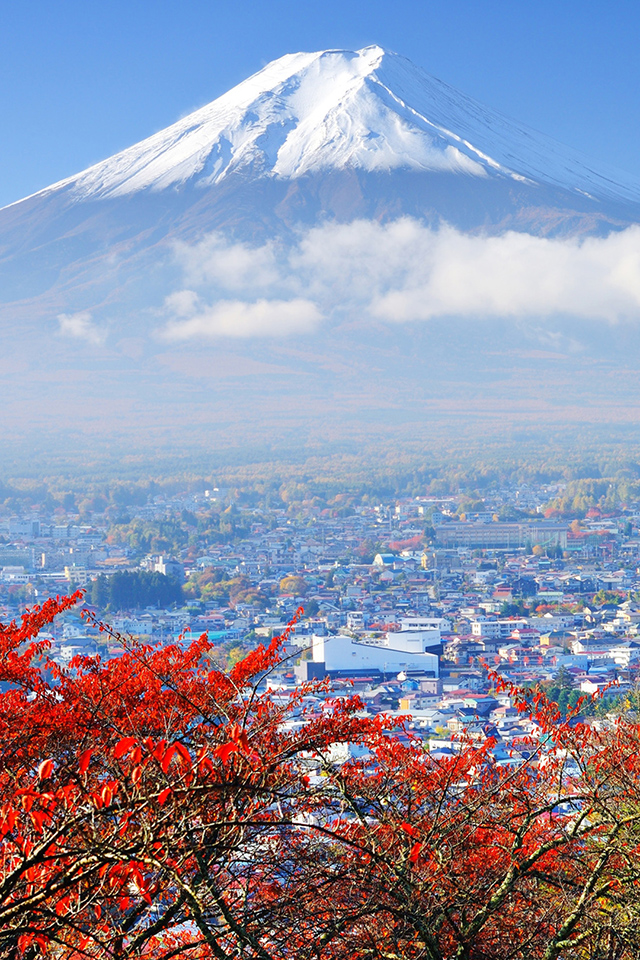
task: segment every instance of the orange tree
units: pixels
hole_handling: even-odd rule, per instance
[[[357,697],[333,697],[327,685],[304,685],[284,697],[262,692],[261,679],[280,662],[284,636],[255,651],[228,672],[216,669],[206,637],[164,648],[141,645],[100,626],[123,644],[120,658],[79,657],[63,670],[50,660],[37,632],[81,597],[49,601],[0,631],[0,751],[0,957],[24,957],[275,958],[474,960],[518,958],[630,958],[638,955],[638,885],[640,881],[640,739],[637,725],[622,720],[605,731],[564,719],[540,694],[531,705],[517,688],[508,688],[520,710],[534,718],[526,760],[500,767],[492,758],[492,743],[460,742],[451,757],[436,760],[393,720],[365,715]]]

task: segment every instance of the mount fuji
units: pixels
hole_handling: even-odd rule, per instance
[[[267,408],[279,436],[300,430],[300,396],[308,406],[307,427],[322,406],[329,420],[338,409],[351,423],[416,422],[428,398],[435,416],[445,394],[451,417],[462,403],[477,411],[479,383],[502,381],[515,353],[566,359],[612,348],[612,338],[595,330],[587,350],[571,322],[550,331],[530,322],[463,333],[471,353],[463,356],[451,344],[452,328],[387,326],[395,291],[380,290],[366,308],[345,309],[354,280],[345,281],[342,304],[307,291],[334,283],[319,277],[319,256],[309,269],[309,247],[328,241],[348,253],[369,228],[372,245],[406,233],[401,256],[422,244],[425,263],[436,260],[430,237],[499,240],[508,234],[557,245],[563,256],[633,230],[640,221],[640,178],[595,164],[577,152],[486,107],[426,73],[401,56],[374,46],[357,51],[333,50],[282,56],[213,102],[124,151],[0,210],[0,366],[4,379],[0,392],[6,425],[28,422],[46,431],[53,422],[114,433],[127,421],[153,425],[226,423],[227,435],[235,435],[237,423],[261,422]],[[435,294],[420,287],[418,262],[410,280],[413,307],[398,306],[393,319],[432,318],[439,309],[414,306]],[[264,343],[260,324],[297,313],[304,322],[280,325],[286,336]],[[276,397],[263,383],[293,371],[295,386]],[[250,316],[249,336],[234,339],[236,318]],[[29,403],[20,407],[14,385],[30,380]],[[533,387],[514,406],[532,412]],[[582,408],[575,392],[561,401],[562,408]],[[439,314],[456,317],[455,302],[446,299]],[[487,401],[496,418],[505,391]],[[207,272],[209,287],[196,289],[193,276]],[[171,307],[183,326],[167,321],[167,303]],[[278,274],[260,287],[256,275]],[[609,319],[608,306],[599,306],[597,316]],[[561,297],[555,313],[570,313]],[[490,314],[496,295],[484,297]],[[520,310],[508,303],[502,316]],[[381,270],[368,266],[374,281]],[[425,378],[436,385],[425,393]]]
[[[330,51],[287,55],[275,61],[215,101],[146,140],[35,195],[39,200],[66,191],[76,202],[130,196],[145,190],[158,191],[190,185],[206,190],[236,174],[290,181],[331,171],[353,170],[386,174],[396,170],[457,175],[566,190],[572,195],[623,204],[640,202],[640,180],[611,171],[596,171],[587,158],[490,110],[415,67],[410,61],[374,45],[356,52]]]
[[[95,307],[103,294],[96,290],[97,301],[73,297],[73,277],[84,285],[97,257],[104,254],[99,287],[104,291],[105,270],[121,252],[132,268],[146,261],[145,252],[168,240],[193,240],[214,229],[223,229],[236,237],[255,240],[288,233],[299,225],[332,219],[343,223],[359,217],[386,219],[406,214],[436,225],[443,221],[463,229],[497,231],[512,228],[542,235],[602,233],[640,220],[640,178],[597,167],[576,152],[489,109],[420,70],[406,59],[375,46],[361,50],[290,54],[275,61],[216,100],[155,135],[94,166],[0,210],[0,298],[5,302],[61,289],[60,307]]]

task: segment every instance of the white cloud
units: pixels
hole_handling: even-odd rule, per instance
[[[210,306],[196,304],[196,311],[187,319],[179,318],[169,322],[162,333],[164,339],[175,341],[199,338],[233,337],[237,338],[256,337],[275,337],[298,333],[307,333],[317,326],[322,317],[317,305],[308,300],[298,298],[287,301],[261,299],[252,303],[236,300],[221,300]],[[191,291],[183,291],[171,298],[174,303],[177,296],[186,300]]]
[[[640,320],[640,227],[634,226],[604,238],[543,238],[513,231],[496,236],[466,234],[447,225],[434,230],[411,218],[402,218],[387,224],[363,220],[345,224],[327,224],[302,232],[289,248],[270,242],[257,246],[229,242],[217,233],[192,246],[180,243],[175,252],[183,271],[185,286],[165,301],[169,322],[163,334],[170,339],[204,336],[278,336],[313,330],[324,316],[367,316],[389,322],[427,321],[437,317],[525,319],[542,322],[562,316],[610,322]]]
[[[423,274],[414,269],[406,273],[403,284],[379,292],[371,301],[371,311],[375,316],[392,321],[426,320],[439,316],[514,318],[546,318],[560,315],[607,321],[640,319],[640,228],[634,227],[606,238],[588,238],[582,241],[538,238],[527,234],[509,232],[497,237],[468,236],[446,227],[433,236],[420,238],[423,249],[423,261],[429,265]]]
[[[219,233],[212,233],[195,245],[191,246],[182,242],[176,244],[174,249],[178,263],[182,266],[186,285],[199,287],[209,284],[219,284],[229,291],[243,291],[261,290],[278,282],[280,276],[275,245],[270,243],[255,247],[242,243],[228,243]]]
[[[59,333],[64,336],[81,339],[98,346],[104,344],[106,337],[106,331],[97,327],[93,322],[91,313],[87,311],[71,314],[61,314],[57,317],[59,325]]]
[[[165,299],[165,308],[171,313],[180,318],[192,316],[198,311],[200,303],[200,299],[198,295],[195,291],[184,289],[173,293]]]

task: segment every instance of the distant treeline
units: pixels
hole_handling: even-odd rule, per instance
[[[182,602],[182,589],[178,580],[158,572],[132,571],[115,572],[111,577],[100,575],[92,584],[89,597],[91,603],[102,609],[108,608],[112,610],[143,608],[148,606],[165,608],[173,604]]]
[[[538,442],[533,439],[501,444],[471,439],[462,443],[435,443],[427,452],[419,442],[355,450],[286,458],[221,466],[214,471],[197,474],[168,470],[167,475],[145,476],[142,466],[138,479],[92,478],[79,475],[0,477],[0,518],[25,515],[56,516],[56,523],[92,523],[106,527],[116,542],[126,542],[137,555],[174,552],[199,543],[224,543],[246,538],[245,517],[232,508],[283,509],[291,516],[346,516],[361,504],[376,504],[396,497],[463,496],[467,506],[512,484],[570,484],[566,490],[559,492],[550,508],[580,516],[593,508],[613,510],[621,503],[640,498],[640,446],[629,442],[629,436],[606,438],[560,435]],[[182,494],[203,494],[206,489],[217,493],[192,514],[188,509],[160,519],[142,519],[136,511],[159,497],[162,503]]]

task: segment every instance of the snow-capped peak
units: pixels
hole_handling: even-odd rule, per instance
[[[407,60],[374,45],[355,52],[334,50],[286,55],[273,62],[219,98],[157,134],[41,193],[69,187],[77,198],[101,198],[127,195],[144,189],[161,190],[190,182],[201,187],[212,186],[234,171],[258,176],[293,178],[330,169],[358,168],[366,171],[387,172],[397,168],[481,177],[494,176],[545,183],[601,198],[640,201],[640,181],[619,172],[598,172],[578,153],[487,108],[420,70]]]

